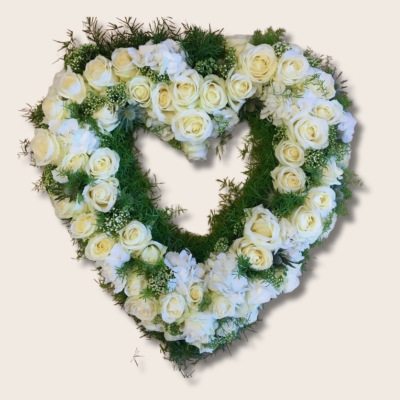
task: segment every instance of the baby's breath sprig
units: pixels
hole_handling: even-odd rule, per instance
[[[160,74],[156,71],[152,70],[150,67],[146,66],[144,67],[139,69],[140,74],[149,78],[155,83],[157,83],[164,82],[168,84],[171,82],[169,77],[168,74]]]
[[[128,100],[127,90],[126,92],[126,86],[123,84],[118,84],[116,85],[107,87],[105,97],[108,105],[112,107],[124,107]]]
[[[87,63],[95,58],[99,53],[99,49],[96,45],[92,44],[84,44],[73,51],[64,59],[65,69],[69,66],[71,67],[72,71],[79,74],[83,74]]]
[[[286,42],[283,41],[281,42],[282,41],[278,42],[273,45],[274,51],[278,59],[288,50],[292,48],[290,44]]]
[[[116,208],[112,209],[109,213],[98,213],[96,222],[98,231],[105,233],[109,236],[118,236],[118,232],[125,226],[130,222],[130,213],[128,207],[121,208],[123,209]]]

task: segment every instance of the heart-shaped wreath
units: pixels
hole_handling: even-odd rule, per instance
[[[36,129],[34,139],[22,142],[23,154],[31,154],[33,165],[43,168],[42,177],[34,186],[50,195],[57,217],[67,222],[79,256],[95,261],[100,277],[99,282],[137,323],[146,336],[160,341],[162,350],[180,369],[228,345],[255,322],[264,303],[296,288],[308,257],[309,248],[321,243],[335,225],[337,214],[346,215],[346,200],[352,196],[348,186],[357,182],[357,178],[348,168],[351,141],[356,121],[347,110],[351,104],[331,60],[283,40],[285,29],[258,31],[248,36],[223,36],[222,32],[190,25],[177,29],[170,19],[157,20],[148,31],[130,17],[104,29],[94,18],[87,18],[85,29],[89,44],[78,45],[71,31],[69,40],[62,43],[64,67],[56,76],[44,100],[26,110],[26,116]],[[189,160],[206,160],[210,137],[219,140],[217,152],[220,156],[238,121],[248,121],[250,129],[241,152],[242,157],[248,157],[245,182],[238,184],[228,179],[221,180],[220,207],[209,216],[210,233],[203,237],[180,229],[170,220],[184,210],[178,208],[158,208],[154,192],[156,184],[141,168],[135,138],[145,130],[153,132],[162,140],[184,153]]]

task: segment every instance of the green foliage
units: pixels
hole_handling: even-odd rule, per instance
[[[71,201],[75,201],[80,202],[84,199],[82,194],[84,187],[91,184],[94,182],[94,178],[88,175],[85,171],[81,170],[74,171],[66,169],[59,169],[59,176],[69,179],[66,183],[59,183],[53,180],[51,181],[49,176],[49,182],[52,181],[46,187],[46,191],[50,190],[54,197],[57,202],[63,199],[68,199]]]
[[[279,42],[281,42],[286,32],[286,30],[282,28],[279,28],[275,30],[271,27],[268,27],[264,32],[264,33],[260,30],[255,30],[251,40],[251,43],[256,46],[262,44],[267,44],[272,46],[273,45]]]
[[[165,330],[169,333],[174,336],[178,336],[179,335],[182,333],[180,327],[180,325],[176,323],[169,324],[165,323],[164,326]]]
[[[207,30],[195,25],[182,24],[184,29],[180,42],[186,53],[187,57],[187,62],[194,68],[198,62],[204,62],[205,60],[212,59],[216,61],[226,58],[226,42],[221,30],[212,31],[211,27]]]
[[[272,196],[270,207],[271,212],[278,218],[286,218],[290,216],[292,212],[304,204],[305,199],[306,195],[305,194],[287,193],[278,193],[274,192]]]
[[[338,101],[343,107],[344,111],[347,111],[349,107],[350,107],[354,104],[353,103],[351,99],[350,100],[347,93],[342,91],[338,91],[335,96],[334,99]]]
[[[179,39],[179,29],[176,28],[174,23],[170,17],[165,18],[158,18],[150,25],[150,29],[149,33],[151,37],[154,44],[162,42],[168,39],[177,40]]]
[[[32,106],[28,104],[26,108],[22,109],[21,112],[23,113],[23,117],[29,121],[36,128],[43,128],[47,130],[48,126],[42,122],[45,116],[42,107],[43,100],[40,100],[36,105]]]
[[[351,199],[353,195],[351,189],[348,187],[363,186],[362,180],[358,177],[356,173],[345,167],[341,181],[341,185],[333,186],[336,194],[336,198],[337,206],[334,211],[339,215],[344,216],[348,215],[347,202]]]
[[[240,254],[236,259],[238,267],[238,276],[243,276],[250,280],[261,280],[270,284],[276,289],[280,289],[283,283],[287,272],[287,268],[293,266],[284,255],[280,253],[278,257],[274,257],[274,262],[273,266],[265,270],[257,270],[253,269],[250,259]],[[276,262],[279,265],[275,265]]]
[[[199,312],[203,312],[206,311],[211,304],[212,302],[211,296],[207,293],[203,296],[203,298],[201,302],[200,302],[198,306],[198,310]]]
[[[30,147],[30,141],[27,139],[23,139],[25,140],[20,140],[20,147],[21,151],[18,154],[18,158],[20,158],[22,156],[29,156],[27,155],[31,154]]]
[[[101,136],[102,132],[95,118],[94,119],[91,115],[87,115],[88,111],[83,104],[84,102],[80,104],[72,102],[66,106],[70,114],[70,118],[74,118],[78,121],[80,125],[88,125],[97,135]]]
[[[82,75],[86,67],[86,64],[95,58],[99,53],[99,49],[96,45],[92,44],[84,44],[76,49],[71,51],[70,54],[65,57],[64,62],[64,67],[66,70],[69,65],[73,72],[77,73]]]

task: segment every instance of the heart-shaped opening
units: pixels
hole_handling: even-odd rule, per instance
[[[228,177],[238,182],[245,181],[244,173],[246,161],[241,158],[238,150],[242,145],[242,139],[250,128],[246,122],[237,125],[233,133],[233,137],[228,143],[221,159],[215,154],[216,141],[212,141],[207,161],[188,161],[182,152],[161,141],[153,134],[145,134],[142,130],[138,134],[138,138],[135,143],[142,155],[140,160],[143,170],[150,170],[150,174],[155,176],[159,185],[159,190],[155,193],[160,196],[159,203],[160,208],[180,205],[186,212],[172,219],[178,226],[190,232],[202,235],[206,235],[209,231],[208,218],[210,211],[218,209],[220,183],[216,180]]]

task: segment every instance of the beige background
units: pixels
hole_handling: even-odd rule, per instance
[[[399,77],[398,22],[392,0],[375,1],[376,6],[341,0],[327,2],[304,0],[229,2],[203,0],[198,2],[178,1],[63,1],[9,2],[0,26],[1,54],[1,129],[2,133],[1,182],[1,264],[0,397],[6,399],[81,399],[194,398],[222,398],[339,399],[399,399],[399,259],[398,253],[399,217],[398,149],[400,144],[398,123]],[[298,290],[267,305],[256,333],[248,335],[248,342],[235,344],[230,354],[220,354],[196,366],[193,379],[185,380],[161,357],[157,343],[141,339],[133,323],[94,282],[93,264],[73,260],[75,254],[67,230],[55,216],[47,198],[31,191],[31,183],[39,178],[38,171],[28,167],[27,160],[17,160],[18,140],[33,136],[33,130],[16,111],[44,96],[61,64],[56,64],[58,44],[51,40],[66,38],[65,31],[71,28],[80,38],[81,21],[88,15],[97,15],[102,22],[115,21],[114,16],[133,15],[146,24],[158,16],[172,15],[177,22],[186,21],[216,28],[225,27],[226,34],[251,33],[255,28],[286,27],[291,41],[332,56],[349,81],[349,89],[356,106],[352,110],[359,121],[351,165],[365,181],[367,188],[357,191],[350,207],[350,218],[339,220],[336,229],[323,248],[313,252],[315,257]],[[240,178],[241,165],[236,148],[247,127],[241,126],[222,163],[210,156],[211,161],[199,166],[191,165],[178,153],[149,136],[140,140],[145,166],[151,169],[164,184],[162,205],[179,203],[190,211],[179,223],[190,230],[203,233],[207,230],[206,215],[218,203],[216,178],[228,176]],[[137,368],[131,360],[136,348],[143,355]]]

